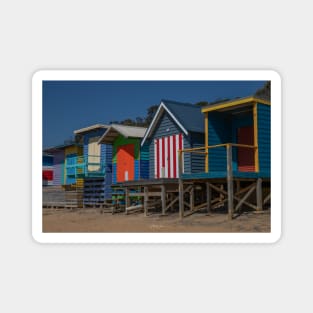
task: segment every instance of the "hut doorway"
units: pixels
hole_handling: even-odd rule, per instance
[[[238,171],[247,172],[254,172],[255,170],[254,150],[249,148],[238,147]],[[253,126],[249,126],[247,127],[241,127],[237,129],[237,143],[240,144],[250,145],[254,145],[254,131]]]
[[[117,149],[117,181],[120,182],[131,180],[134,180],[134,154],[135,150],[134,148],[134,144],[125,144],[127,145],[119,146]]]

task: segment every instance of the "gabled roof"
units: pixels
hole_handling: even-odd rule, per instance
[[[143,138],[144,135],[146,131],[146,128],[142,127],[129,126],[117,124],[111,124],[107,130],[100,139],[99,138],[98,144],[105,143],[105,144],[109,144],[113,143],[116,138],[120,135],[124,136],[126,138]]]
[[[106,128],[110,127],[109,126],[104,124],[97,124],[93,125],[80,129],[74,131],[75,136],[76,134],[80,134],[94,130]]]
[[[201,108],[193,104],[187,103],[182,103],[174,101],[168,100],[162,100],[155,115],[149,127],[146,132],[141,144],[142,146],[146,139],[152,134],[156,127],[160,118],[161,118],[164,112],[167,112],[178,126],[187,136],[189,132],[195,132],[204,133],[204,117],[201,112]]]

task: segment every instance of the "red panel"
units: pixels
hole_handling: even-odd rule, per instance
[[[254,172],[255,170],[254,150],[250,148],[242,148],[238,147],[238,171],[250,172]],[[237,135],[237,140],[238,144],[254,145],[254,131],[252,126],[250,127],[246,127],[238,128]]]
[[[118,147],[117,152],[117,182],[121,182],[125,181],[126,173],[127,171],[128,173],[128,180],[133,180],[134,178],[134,144],[129,144]]]
[[[173,150],[174,154],[173,159],[173,177],[176,178],[177,176],[177,169],[176,171],[177,165],[177,156],[176,141],[176,137],[174,134],[173,139]]]
[[[160,162],[159,157],[159,148],[160,150],[159,145],[159,141],[157,138],[156,143],[156,152],[157,168],[157,173],[156,178],[159,178],[159,169],[160,171],[159,162]]]
[[[172,136],[169,136],[167,140],[167,152],[168,150],[167,160],[168,176],[170,179],[171,177],[171,160],[172,156],[170,152],[171,151],[170,148],[170,137]]]
[[[43,170],[42,175],[42,179],[45,180],[53,180],[53,170]]]

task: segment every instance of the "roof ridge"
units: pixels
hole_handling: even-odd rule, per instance
[[[185,102],[180,102],[167,99],[161,99],[161,103],[162,102],[166,104],[166,102],[172,103],[175,104],[183,105],[193,107],[197,107],[196,105],[191,103]]]

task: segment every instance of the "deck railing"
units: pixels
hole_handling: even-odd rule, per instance
[[[86,156],[78,156],[67,159],[66,168],[68,177],[69,176],[76,177],[95,177],[104,176],[105,174],[105,163],[102,161],[100,156],[90,155]]]
[[[183,159],[184,153],[191,153],[205,155],[205,159],[204,163],[205,167],[205,172],[208,173],[209,171],[209,150],[212,149],[224,147],[226,150],[226,161],[227,167],[226,165],[228,175],[232,175],[233,171],[232,159],[233,151],[233,147],[240,148],[252,149],[256,152],[257,146],[251,145],[232,143],[222,143],[224,144],[220,144],[208,146],[193,148],[178,150],[179,173],[180,178],[183,173]],[[255,164],[256,168],[257,170],[257,164]]]

